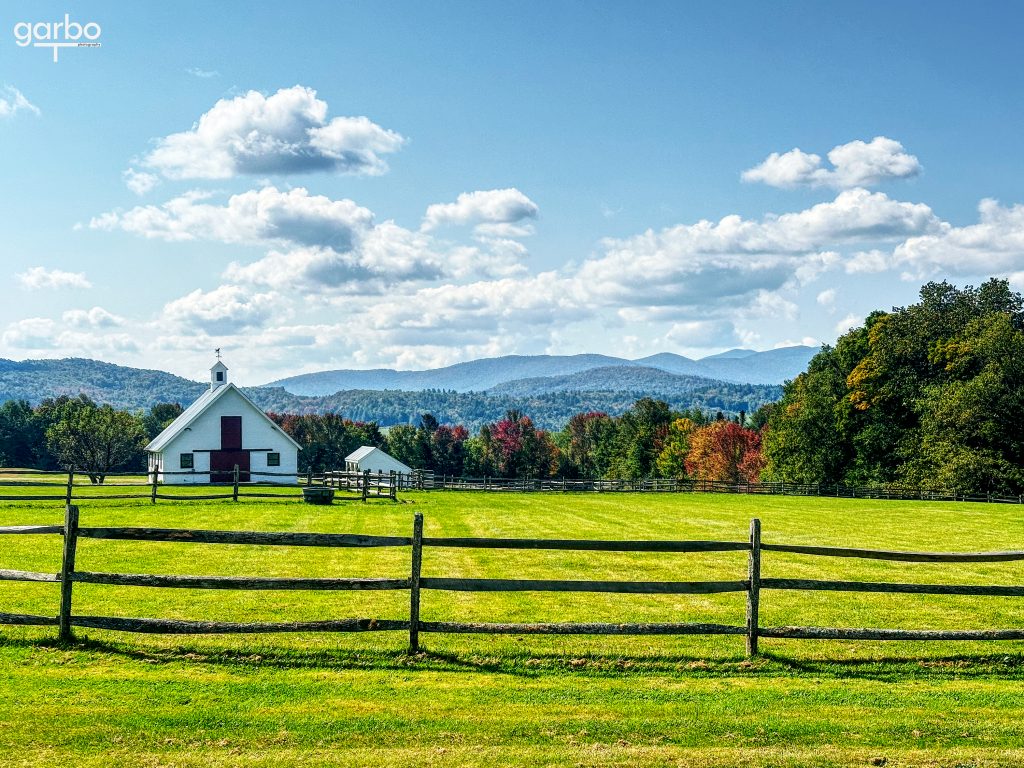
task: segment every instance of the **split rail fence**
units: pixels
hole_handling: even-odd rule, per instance
[[[744,635],[748,655],[757,654],[760,638],[847,640],[1024,640],[1024,628],[939,630],[797,626],[765,627],[758,621],[763,592],[783,590],[1024,597],[1024,586],[898,583],[761,577],[764,552],[784,552],[815,557],[854,558],[903,562],[1007,562],[1024,560],[1024,551],[965,553],[906,552],[772,543],[763,541],[760,520],[752,519],[748,541],[639,541],[424,537],[422,514],[415,514],[411,536],[380,536],[320,533],[265,532],[80,526],[79,507],[68,505],[63,526],[12,526],[0,528],[0,535],[58,535],[63,537],[62,567],[58,574],[0,570],[0,580],[60,583],[60,602],[57,616],[0,613],[0,624],[57,626],[61,641],[71,641],[75,627],[142,633],[186,634],[407,631],[411,653],[420,650],[420,633],[550,635]],[[80,538],[238,545],[332,547],[399,547],[411,549],[408,578],[318,578],[128,574],[79,570],[76,561],[77,544]],[[409,592],[408,619],[347,618],[322,621],[260,623],[220,622],[82,615],[73,611],[73,587],[79,583],[116,586],[232,590],[399,590]],[[464,592],[534,592],[664,594],[705,594],[737,592],[746,593],[746,614],[744,623],[483,623],[427,621],[420,619],[423,594],[432,590]],[[746,578],[720,581],[612,581],[439,577],[422,574],[423,552],[427,548],[453,548],[665,553],[747,552]]]
[[[66,505],[85,500],[148,499],[154,504],[159,500],[192,501],[225,499],[268,498],[277,499],[302,498],[301,487],[320,486],[346,492],[348,496],[335,496],[336,499],[365,501],[371,498],[397,499],[397,492],[402,483],[396,472],[334,471],[315,474],[311,472],[299,476],[298,482],[280,482],[279,477],[295,478],[297,474],[263,471],[241,471],[236,464],[232,471],[162,471],[105,473],[105,478],[112,478],[114,482],[100,485],[76,485],[76,471],[72,468],[66,473],[58,473],[4,469],[0,475],[0,491],[9,488],[62,488],[62,493],[1,493],[0,501],[63,501]],[[169,484],[158,482],[160,476],[207,477],[208,482]],[[211,492],[200,494],[183,492],[190,488],[206,488]],[[226,474],[232,478],[226,482],[215,482],[213,476],[222,477]],[[251,481],[244,482],[240,479],[247,474]],[[299,493],[287,494],[287,489],[295,490]]]

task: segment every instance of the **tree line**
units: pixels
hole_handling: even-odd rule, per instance
[[[870,314],[862,326],[852,329],[813,358],[807,370],[785,386],[782,399],[770,408],[763,437],[766,479],[797,482],[860,485],[893,484],[917,488],[1014,495],[1024,492],[1024,300],[1005,280],[992,279],[979,286],[960,289],[946,282],[929,282],[921,288],[919,303]]]
[[[504,417],[481,426],[475,435],[461,425],[440,424],[432,414],[422,414],[418,426],[402,425],[382,431],[376,423],[355,421],[336,414],[267,414],[300,445],[299,469],[301,473],[343,468],[345,457],[362,445],[378,446],[411,467],[448,475],[545,478],[554,476],[637,479],[652,476],[739,480],[756,480],[761,467],[758,414],[747,428],[745,414],[731,419],[719,412],[713,417],[700,410],[675,411],[663,401],[643,397],[619,417],[596,411],[573,415],[563,429],[555,433],[536,427],[529,415],[510,409]],[[147,411],[129,412],[96,403],[85,395],[47,399],[33,409],[25,400],[12,400],[0,405],[0,467],[21,467],[51,470],[75,469],[99,484],[113,471],[146,471],[144,446],[183,412],[180,404],[158,404]]]

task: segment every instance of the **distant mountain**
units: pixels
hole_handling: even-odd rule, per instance
[[[108,403],[119,409],[147,408],[159,402],[180,402],[187,405],[197,398],[207,386],[162,371],[130,368],[88,359],[70,358],[54,360],[27,360],[22,362],[0,359],[0,402],[13,399],[26,400],[35,405],[44,399],[65,395],[76,396],[82,392],[97,402]]]
[[[437,369],[417,371],[396,371],[391,369],[361,370],[335,370],[294,376],[272,382],[266,386],[279,386],[297,395],[314,396],[349,390],[374,390],[397,389],[408,391],[439,389],[461,392],[479,392],[523,379],[573,375],[603,367],[636,367],[662,370],[670,373],[748,384],[780,384],[804,370],[810,359],[818,350],[808,346],[795,346],[766,352],[737,349],[696,360],[670,353],[663,353],[636,360],[593,354],[566,356],[508,356],[471,361]]]
[[[702,359],[704,362],[712,360],[729,359],[738,359],[747,358],[751,356],[760,354],[754,350],[735,348],[715,355],[708,356]]]
[[[618,415],[643,396],[658,397],[679,410],[694,407],[713,412],[719,410],[730,415],[742,410],[749,413],[781,396],[781,388],[773,385],[739,384],[680,374],[630,361],[607,365],[617,360],[595,354],[569,357],[514,358],[520,371],[571,371],[492,384],[485,391],[459,392],[434,386],[416,391],[368,388],[344,390],[325,396],[297,395],[280,386],[243,388],[260,407],[280,412],[303,413],[339,413],[354,420],[376,421],[383,426],[418,422],[421,413],[432,413],[443,423],[462,424],[471,429],[501,417],[509,408],[523,410],[542,428],[559,430],[574,413],[596,410]],[[35,405],[47,398],[84,393],[94,400],[128,410],[143,410],[161,402],[177,402],[187,406],[209,386],[156,370],[137,369],[84,359],[11,361],[0,359],[0,402],[21,398]],[[494,380],[493,366],[501,367],[508,358],[495,361],[477,361],[488,365],[466,364],[478,384]]]
[[[470,361],[442,368],[419,371],[398,371],[390,369],[358,370],[335,370],[294,376],[272,382],[265,386],[280,386],[295,394],[306,395],[326,395],[345,390],[367,389],[372,390],[392,389],[410,391],[433,389],[453,390],[463,392],[482,391],[508,381],[523,378],[569,374],[604,366],[629,363],[623,359],[594,354],[583,354],[571,356],[508,356]]]
[[[740,357],[722,357],[704,358],[699,362],[707,368],[711,377],[731,381],[757,383],[773,383],[780,384],[793,378],[806,369],[811,358],[818,352],[818,348],[803,346],[794,346],[756,353]]]
[[[486,390],[485,395],[533,396],[547,393],[573,391],[580,392],[643,392],[649,395],[681,395],[700,389],[707,389],[726,383],[702,377],[676,374],[657,368],[632,365],[618,365],[590,369],[579,373],[556,376],[522,379],[501,384]],[[738,385],[728,384],[732,388]]]

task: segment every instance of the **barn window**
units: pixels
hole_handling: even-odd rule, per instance
[[[216,374],[216,380],[221,383],[224,379],[224,373],[221,371],[217,371]]]
[[[280,452],[269,452],[267,455],[267,467],[280,467]]]
[[[181,453],[180,456],[180,469],[194,469],[194,458],[193,453]]]

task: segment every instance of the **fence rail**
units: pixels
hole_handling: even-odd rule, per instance
[[[0,526],[0,535],[62,535],[63,555],[59,574],[0,569],[0,580],[60,584],[60,602],[56,617],[0,612],[0,625],[57,626],[61,641],[70,641],[75,627],[141,633],[190,634],[408,631],[410,652],[420,649],[420,633],[467,634],[621,635],[744,635],[747,655],[757,655],[760,638],[847,640],[1024,640],[1024,627],[949,630],[795,626],[763,627],[758,616],[763,591],[782,590],[1024,597],[1024,585],[921,584],[761,577],[762,553],[783,552],[814,557],[860,558],[908,562],[1003,562],[1024,560],[1024,551],[943,553],[895,551],[763,543],[760,520],[752,519],[748,541],[634,541],[435,537],[423,537],[423,514],[414,514],[412,536],[374,536],[350,534],[234,531],[79,526],[79,507],[67,505],[64,526]],[[185,543],[331,547],[395,547],[411,549],[408,578],[357,578],[167,575],[110,573],[81,570],[75,565],[78,538]],[[392,619],[359,617],[317,621],[281,622],[220,622],[77,615],[72,610],[73,586],[78,583],[125,587],[234,590],[390,590],[410,592],[409,618]],[[426,621],[420,619],[424,591],[484,592],[542,592],[656,594],[689,594],[746,593],[746,607],[744,623],[624,623],[590,622],[537,623]],[[422,575],[423,550],[430,547],[662,553],[747,552],[746,578],[714,581],[623,581],[603,580],[471,578]]]
[[[305,498],[303,488],[319,487],[352,494],[332,497],[336,499],[365,501],[372,498],[384,498],[396,501],[399,488],[422,487],[422,482],[394,472],[348,471],[309,472],[302,476],[292,473],[244,470],[237,465],[230,472],[206,470],[164,471],[154,467],[144,473],[134,472],[104,473],[104,478],[115,478],[115,483],[75,485],[76,472],[74,468],[65,473],[42,472],[37,470],[0,469],[0,488],[62,488],[62,494],[0,494],[0,501],[60,501],[67,505],[78,501],[148,499],[153,505],[159,500],[192,501],[263,498],[286,500]],[[159,480],[165,476],[207,477],[211,482],[165,483]],[[205,488],[223,491],[215,493],[185,493],[180,491],[187,488]],[[213,482],[214,476],[221,477],[226,474],[233,478],[227,482]],[[106,492],[110,489],[146,489],[133,492]],[[298,478],[297,482],[279,482],[273,478]],[[250,477],[248,482],[241,481],[244,476]],[[271,478],[267,480],[253,480],[253,478]],[[283,489],[276,492],[267,492],[271,489]],[[181,489],[175,493],[167,489]],[[285,489],[298,491],[290,494]]]

